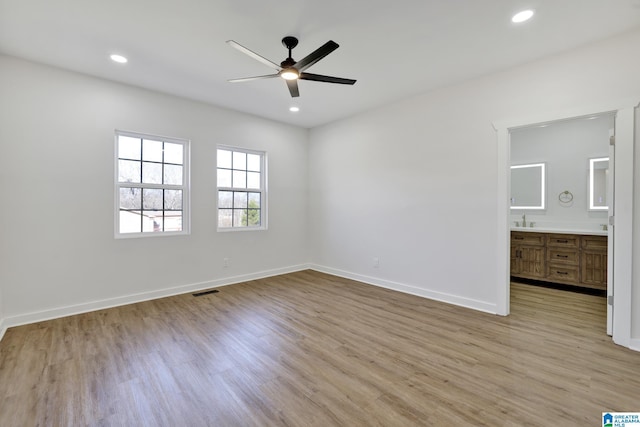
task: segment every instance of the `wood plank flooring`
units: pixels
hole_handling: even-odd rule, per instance
[[[9,329],[0,344],[0,426],[436,426],[538,426],[546,425],[599,426],[602,411],[640,411],[640,354],[615,345],[605,333],[605,298],[517,284],[512,285],[512,315],[503,318],[310,271],[305,271],[221,288],[219,293],[196,297],[188,294],[79,315]]]

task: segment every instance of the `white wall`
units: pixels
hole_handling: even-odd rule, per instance
[[[498,285],[505,271],[498,271],[495,250],[498,244],[496,227],[498,184],[498,169],[506,166],[497,164],[497,138],[491,122],[522,117],[532,117],[548,111],[562,111],[640,95],[640,81],[637,77],[640,59],[635,53],[640,42],[640,32],[635,32],[509,70],[429,93],[313,130],[310,135],[310,221],[312,258],[320,269],[375,283],[496,312]],[[640,279],[634,279],[635,296],[640,292]],[[372,257],[379,257],[380,268],[373,268]],[[633,321],[638,335],[640,319],[637,314]],[[640,261],[637,251],[633,259]],[[634,218],[640,221],[637,209]]]
[[[567,228],[590,229],[598,229],[598,225],[607,222],[608,212],[588,211],[589,158],[607,157],[609,153],[609,132],[613,127],[613,116],[607,115],[592,119],[582,118],[551,123],[544,127],[535,126],[518,129],[511,132],[511,163],[515,165],[520,164],[545,162],[547,178],[547,202],[545,211],[512,209],[512,221],[520,221],[523,213],[527,215],[528,221],[535,221],[539,226],[545,223],[566,224]],[[570,191],[574,197],[572,203],[561,203],[557,196],[564,191]]]
[[[120,303],[302,268],[307,262],[307,147],[308,131],[231,111],[7,57],[0,56],[0,193],[3,197],[0,261],[0,279],[7,323],[14,324]],[[191,191],[192,232],[190,236],[114,239],[114,129],[191,139]],[[216,233],[215,149],[217,143],[268,151],[268,187],[269,230],[263,231]],[[230,268],[223,268],[223,257],[231,258]]]

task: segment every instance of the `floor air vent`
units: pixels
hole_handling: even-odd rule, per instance
[[[208,291],[204,291],[192,294],[195,297],[197,297],[210,294],[217,293],[220,291],[216,290],[206,290]]]

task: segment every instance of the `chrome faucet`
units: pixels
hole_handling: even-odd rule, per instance
[[[523,214],[522,219],[522,227],[526,227],[526,216],[527,215]]]

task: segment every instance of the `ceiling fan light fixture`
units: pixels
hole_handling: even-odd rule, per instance
[[[288,68],[281,71],[280,74],[281,77],[286,80],[295,80],[299,78],[299,72],[294,68]]]

